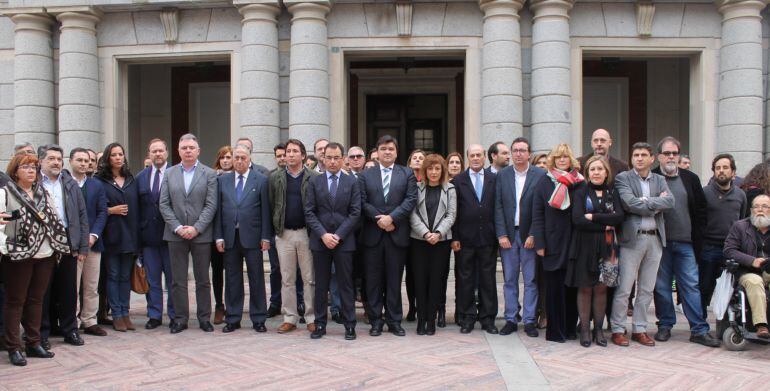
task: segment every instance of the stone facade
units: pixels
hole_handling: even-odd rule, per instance
[[[30,141],[36,144],[57,141],[66,148],[82,145],[94,148],[113,140],[127,142],[125,64],[136,60],[162,62],[225,59],[231,64],[231,139],[246,135],[255,141],[254,159],[271,166],[272,144],[292,136],[309,143],[317,137],[330,137],[349,143],[347,67],[350,57],[421,55],[450,52],[465,59],[464,112],[464,143],[508,141],[520,135],[530,137],[536,150],[545,150],[558,141],[571,143],[579,153],[590,129],[582,129],[582,60],[593,56],[689,58],[689,147],[698,173],[707,174],[713,153],[728,152],[735,154],[741,174],[768,155],[770,101],[767,88],[770,32],[765,0],[687,0],[659,2],[554,0],[409,1],[396,3],[388,1],[320,0],[148,1],[124,0],[11,0],[0,3],[0,165],[9,157],[14,143]]]

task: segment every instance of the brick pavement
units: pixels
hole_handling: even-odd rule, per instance
[[[72,347],[55,338],[51,340],[56,357],[52,360],[30,359],[27,368],[11,367],[3,356],[0,360],[0,389],[142,389],[146,390],[207,389],[267,389],[300,390],[323,389],[410,389],[420,390],[451,389],[497,390],[502,389],[594,389],[765,389],[770,381],[769,347],[754,345],[746,352],[728,352],[724,348],[710,349],[687,342],[688,332],[680,326],[687,323],[681,316],[671,341],[651,349],[633,343],[630,348],[610,347],[581,348],[576,341],[560,344],[546,342],[543,337],[532,339],[521,333],[511,336],[488,336],[477,329],[471,335],[461,335],[455,325],[440,329],[434,337],[416,336],[414,323],[405,323],[407,337],[396,337],[386,333],[376,338],[367,336],[368,325],[358,322],[358,341],[343,341],[343,326],[330,323],[328,336],[314,342],[304,329],[285,335],[274,333],[281,320],[273,317],[267,324],[269,333],[259,335],[251,330],[248,320],[243,322],[244,328],[230,334],[223,334],[219,325],[212,334],[203,333],[192,320],[190,329],[178,335],[170,335],[166,326],[150,331],[139,328],[136,332],[120,333],[112,331],[104,338],[85,336],[86,346]],[[131,317],[140,327],[146,321],[144,298],[133,295]],[[450,280],[449,303],[453,302],[453,285]]]

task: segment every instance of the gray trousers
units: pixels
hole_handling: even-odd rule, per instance
[[[613,333],[624,333],[627,318],[628,298],[636,281],[636,293],[632,323],[632,333],[645,333],[647,326],[647,311],[653,298],[653,294],[662,253],[662,245],[658,235],[637,234],[636,239],[630,243],[621,246],[619,254],[619,284],[616,289],[612,306],[611,323]]]
[[[174,321],[180,324],[187,324],[189,319],[188,274],[190,255],[192,256],[197,308],[197,317],[199,322],[210,321],[211,309],[211,285],[209,275],[211,243],[195,243],[186,241],[168,241],[172,274],[172,296],[175,312],[175,317]]]

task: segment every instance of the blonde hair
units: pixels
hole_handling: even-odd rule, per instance
[[[576,160],[572,151],[569,145],[565,143],[561,143],[554,147],[552,151],[548,154],[547,161],[547,168],[550,170],[555,168],[555,161],[557,157],[568,156],[570,160],[570,168],[573,169],[580,170],[580,163]]]

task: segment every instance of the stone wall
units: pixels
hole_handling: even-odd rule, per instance
[[[570,29],[571,37],[638,37],[635,8],[635,2],[613,2],[597,3],[589,2],[577,2],[571,12]],[[721,16],[716,7],[713,3],[656,3],[651,37],[711,37],[718,38],[721,34]]]
[[[13,103],[13,77],[14,73],[13,60],[13,23],[8,17],[0,17],[0,170],[4,170],[8,161],[8,157],[11,153],[14,144]]]

